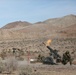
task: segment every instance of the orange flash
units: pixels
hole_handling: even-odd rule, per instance
[[[49,46],[51,44],[52,40],[48,40],[46,44],[46,46]]]

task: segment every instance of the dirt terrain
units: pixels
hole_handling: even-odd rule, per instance
[[[75,75],[76,73],[76,65],[72,65],[71,67],[68,63],[66,66],[60,64],[58,65],[45,65],[39,63],[35,64],[32,64],[24,65],[24,68],[22,64],[21,66],[23,67],[19,67],[19,69],[10,73],[6,72],[5,72],[1,74],[0,75]]]

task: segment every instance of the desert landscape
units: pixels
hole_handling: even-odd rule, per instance
[[[1,28],[0,29],[0,75],[75,75],[76,73],[76,15],[70,14],[72,15],[68,15],[58,18],[53,18],[46,20],[42,22],[31,23],[24,21],[18,21],[7,24]],[[64,65],[60,63],[56,65],[50,65],[44,64],[40,62],[32,63],[30,63],[30,59],[37,59],[39,54],[40,55],[45,57],[49,56],[50,51],[47,48],[45,44],[46,44],[47,40],[51,40],[50,46],[53,50],[57,50],[60,56],[62,57],[64,52],[69,51],[71,55],[71,56],[73,59],[72,65],[71,66],[68,62],[66,65]]]

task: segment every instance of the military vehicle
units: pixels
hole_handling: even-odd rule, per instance
[[[61,64],[65,65],[69,62],[71,66],[72,62],[71,56],[69,52],[70,51],[66,51],[65,54],[64,52],[62,57],[59,55],[57,50],[53,50],[50,46],[45,46],[49,49],[47,50],[50,50],[50,56],[43,59],[42,62],[44,64],[48,64],[55,65],[53,64],[63,63]]]
[[[43,64],[52,64],[53,65],[59,63],[61,61],[61,57],[58,53],[57,50],[54,50],[48,46],[47,47],[50,51],[50,56],[45,58],[42,60]]]

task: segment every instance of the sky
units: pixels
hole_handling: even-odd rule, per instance
[[[32,23],[33,23],[46,20],[47,19],[61,17],[67,15],[72,14],[76,15],[76,0],[0,0],[0,27],[2,27],[7,24],[11,22],[18,21],[26,21]]]

